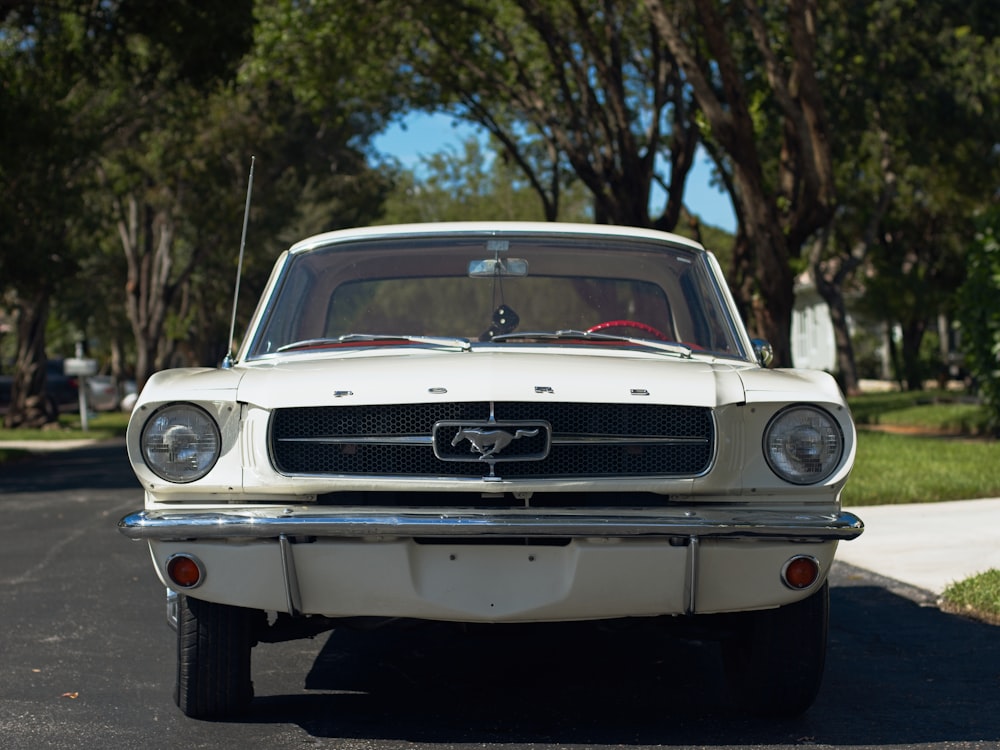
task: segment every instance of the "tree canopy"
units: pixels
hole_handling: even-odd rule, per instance
[[[0,41],[4,137],[0,149],[5,231],[0,254],[4,300],[17,323],[14,399],[5,421],[10,425],[39,424],[56,417],[44,402],[47,319],[54,304],[79,317],[71,323],[88,346],[108,312],[116,313],[116,325],[102,327],[124,372],[126,355],[140,385],[150,372],[181,362],[217,363],[225,349],[247,171],[252,154],[257,157],[268,200],[256,202],[253,219],[264,234],[248,246],[247,274],[261,282],[247,290],[254,297],[282,241],[282,231],[308,218],[310,232],[369,222],[377,217],[389,179],[370,165],[363,144],[382,120],[349,104],[339,110],[332,102],[318,108],[297,98],[292,89],[254,72],[255,27],[252,2],[90,2],[66,0],[56,4],[25,2],[4,8]]]

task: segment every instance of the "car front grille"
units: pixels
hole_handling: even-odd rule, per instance
[[[697,476],[707,472],[715,452],[715,430],[711,410],[698,406],[524,402],[471,402],[360,406],[327,406],[278,409],[273,413],[269,432],[270,452],[275,468],[284,475],[318,475],[446,477],[499,477],[506,479],[675,476]],[[514,436],[519,426],[526,428],[494,455],[484,457],[471,442],[456,435],[464,425],[484,434],[497,424]]]

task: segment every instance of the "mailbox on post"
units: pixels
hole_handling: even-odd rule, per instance
[[[97,374],[98,368],[97,360],[86,358],[68,358],[64,360],[64,374],[69,376],[84,377],[92,376]]]
[[[64,359],[63,371],[65,375],[77,377],[80,379],[78,390],[81,426],[84,431],[88,430],[88,418],[87,387],[86,378],[97,374],[98,362],[94,359],[78,357]]]

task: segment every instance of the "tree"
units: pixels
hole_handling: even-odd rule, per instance
[[[395,175],[395,188],[386,201],[385,212],[379,223],[397,223],[468,220],[545,220],[544,207],[519,168],[503,158],[504,151],[493,153],[476,138],[464,141],[462,153],[451,150],[425,156],[417,173],[399,169]],[[561,194],[559,221],[590,221],[591,204],[582,185],[569,185]]]
[[[339,117],[330,106],[321,112],[301,102],[285,86],[254,74],[249,3],[242,3],[243,12],[205,16],[195,7],[171,11],[166,33],[145,17],[125,17],[125,37],[116,66],[109,66],[100,84],[110,114],[117,99],[133,101],[127,118],[112,129],[95,163],[105,198],[106,225],[113,231],[126,263],[125,307],[135,343],[135,376],[140,386],[151,372],[178,364],[216,364],[225,356],[250,157],[257,156],[257,184],[267,197],[254,199],[245,270],[250,283],[240,286],[245,298],[239,308],[244,322],[254,307],[249,297],[264,284],[283,229],[321,211],[312,232],[367,221],[377,215],[388,181],[372,173],[355,141],[367,136],[363,113]],[[187,22],[210,49],[219,40],[219,58],[205,59],[205,48],[190,48],[182,43]]]
[[[849,392],[857,385],[844,302],[844,291],[853,289],[870,315],[896,325],[903,334],[897,357],[898,376],[910,387],[922,387],[921,341],[929,325],[953,307],[952,298],[964,272],[962,249],[969,222],[996,188],[998,153],[994,147],[1000,86],[979,71],[999,65],[996,16],[988,11],[989,3],[919,2],[915,0],[885,0],[869,3],[825,4],[825,32],[819,36],[826,98],[839,102],[830,117],[839,199],[834,221],[813,245],[810,260],[817,287],[830,307],[837,334],[842,383]],[[863,283],[851,282],[861,269],[866,270]]]
[[[827,225],[833,214],[836,198],[825,105],[816,71],[817,8],[813,0],[793,0],[775,9],[764,8],[754,0],[737,3],[697,0],[669,5],[659,0],[645,0],[645,5],[658,32],[683,72],[704,123],[706,144],[733,199],[738,221],[731,282],[757,332],[771,341],[778,365],[791,365],[790,336],[795,277],[803,245],[810,236]]]
[[[295,44],[271,49],[272,68],[294,71],[296,80],[319,98],[330,97],[330,81],[346,85],[348,97],[361,84],[366,93],[387,91],[385,112],[399,106],[444,111],[481,126],[499,145],[505,160],[521,169],[525,180],[539,196],[546,220],[559,217],[561,196],[570,178],[581,181],[590,191],[596,221],[673,229],[681,215],[684,182],[693,162],[698,133],[690,114],[691,104],[678,69],[638,5],[607,0],[464,0],[460,1],[322,0],[307,5],[285,1],[273,13],[274,22],[294,31]],[[368,62],[353,85],[337,75],[342,59],[351,53]],[[667,187],[668,200],[661,215],[650,216],[650,193],[658,181]],[[346,39],[336,31],[345,28],[360,30]]]
[[[58,416],[45,397],[46,326],[52,299],[73,281],[81,246],[78,228],[82,214],[81,158],[93,145],[94,124],[81,75],[94,61],[88,57],[87,41],[99,15],[76,7],[63,8],[26,2],[4,8],[0,17],[0,130],[0,219],[0,274],[3,296],[15,311],[17,346],[10,408],[5,418],[6,427],[39,427]]]
[[[966,361],[977,388],[991,416],[991,425],[995,434],[1000,435],[1000,307],[996,304],[1000,296],[1000,209],[995,205],[980,217],[977,223],[979,230],[968,250],[968,275],[960,290],[958,315],[961,325],[962,348],[966,355]]]

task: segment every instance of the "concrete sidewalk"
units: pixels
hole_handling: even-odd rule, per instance
[[[1000,569],[1000,498],[935,503],[888,505],[845,508],[860,517],[866,526],[860,538],[839,544],[836,559],[939,595],[951,584],[990,569]]]

